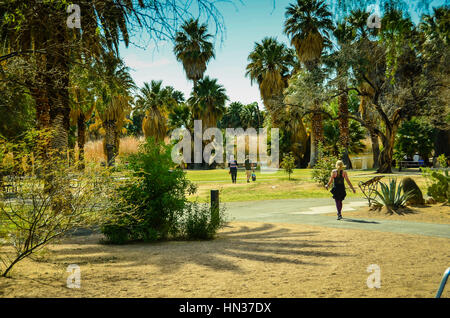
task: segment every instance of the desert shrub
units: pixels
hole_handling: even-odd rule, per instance
[[[313,180],[320,184],[324,186],[328,183],[332,170],[335,169],[336,162],[338,159],[338,157],[328,153],[324,151],[324,148],[321,142],[318,145],[318,160],[316,164],[313,168],[312,175]]]
[[[412,178],[407,177],[402,180],[402,185],[404,192],[411,192],[411,197],[407,202],[408,204],[417,205],[423,205],[425,202],[422,193],[420,189]]]
[[[222,226],[223,222],[212,222],[210,218],[211,212],[207,209],[189,202],[187,196],[195,193],[197,187],[187,179],[186,174],[181,168],[175,168],[171,156],[171,146],[156,142],[150,138],[141,145],[137,154],[132,155],[128,158],[131,174],[126,182],[118,187],[115,202],[115,206],[110,213],[113,217],[101,226],[101,230],[109,243],[122,244],[132,241],[138,241],[151,242],[169,239],[188,238],[208,239],[213,237],[218,228]]]
[[[14,148],[14,169],[8,173],[16,173],[8,176],[10,181],[15,185],[12,193],[7,193],[0,188],[0,241],[5,247],[0,254],[0,272],[1,276],[7,276],[17,263],[37,252],[52,242],[76,229],[83,227],[94,227],[103,217],[102,212],[109,203],[109,182],[110,178],[108,170],[89,166],[81,173],[77,168],[77,164],[68,166],[67,159],[63,159],[56,155],[52,156],[49,150],[45,156],[42,148],[37,145],[47,139],[39,134],[29,138],[30,143],[37,137],[36,145],[15,144]],[[30,155],[29,150],[33,155],[32,168],[22,164]],[[4,143],[1,147],[7,147]]]
[[[427,195],[431,197],[438,202],[446,202],[450,203],[450,178],[448,170],[432,170],[429,168],[423,168],[423,174],[427,181]]]
[[[388,184],[380,182],[381,191],[375,190],[377,196],[374,203],[375,207],[380,207],[385,206],[390,212],[395,211],[401,208],[406,206],[407,201],[410,199],[413,194],[411,192],[407,192],[403,191],[403,187],[401,183],[397,184],[397,180],[392,178]]]
[[[226,221],[225,212],[224,208],[219,209],[217,219],[212,219],[211,208],[207,205],[195,202],[187,205],[185,211],[182,221],[180,223],[180,228],[181,230],[180,237],[191,240],[199,239],[202,240],[206,240],[213,239],[218,230],[223,227]]]

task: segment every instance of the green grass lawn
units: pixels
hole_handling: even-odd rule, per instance
[[[228,170],[222,169],[214,170],[187,170],[187,175],[190,180],[197,184],[198,188],[196,195],[190,197],[190,200],[197,200],[200,202],[209,202],[210,198],[210,190],[215,189],[220,190],[220,201],[222,202],[288,199],[313,198],[324,198],[331,197],[330,192],[312,180],[312,169],[295,169],[289,181],[287,174],[281,170],[273,174],[267,174],[256,171],[257,181],[255,182],[246,183],[246,175],[244,170],[239,170],[237,177],[237,184],[232,184]],[[362,181],[366,181],[377,175],[374,170],[359,170],[355,171],[349,170],[349,176],[352,183],[357,190],[356,194],[353,194],[349,188],[347,192],[348,197],[364,197],[358,187],[358,182]],[[386,177],[382,181],[386,182],[391,178],[397,178],[399,182],[402,177],[409,176],[413,177],[425,195],[426,187],[424,178],[419,174],[408,172],[394,174],[385,174]]]

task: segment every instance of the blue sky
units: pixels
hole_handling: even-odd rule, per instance
[[[254,46],[255,41],[260,41],[266,36],[273,36],[289,45],[289,41],[282,31],[283,27],[285,9],[294,0],[276,0],[274,8],[274,0],[246,0],[240,3],[236,0],[234,5],[224,3],[217,5],[224,18],[226,30],[222,44],[218,39],[215,44],[216,58],[209,63],[205,75],[218,79],[219,83],[224,86],[230,99],[228,103],[235,101],[246,103],[258,102],[262,106],[259,91],[257,85],[251,85],[249,78],[245,77],[245,70],[247,63],[247,58]],[[177,62],[172,51],[174,45],[169,42],[160,42],[156,48],[154,44],[148,45],[145,50],[131,45],[127,49],[122,45],[120,49],[120,53],[126,64],[132,69],[131,74],[137,85],[141,87],[143,83],[153,80],[163,80],[163,85],[171,85],[185,94],[185,98],[188,98],[192,89],[192,83],[187,81],[181,63]],[[434,1],[440,5],[445,1]]]

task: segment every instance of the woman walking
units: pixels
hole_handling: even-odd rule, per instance
[[[237,166],[237,161],[235,160],[233,155],[230,156],[229,167],[229,172],[231,175],[232,179],[232,183],[236,183],[237,175],[237,170],[238,164]]]
[[[343,205],[342,201],[346,198],[346,191],[344,182],[344,178],[354,193],[356,192],[351,183],[345,170],[345,166],[341,160],[336,161],[336,169],[332,171],[331,176],[327,185],[325,186],[327,190],[333,181],[333,187],[331,191],[335,200],[337,210],[338,220],[342,219],[342,215],[341,213]]]

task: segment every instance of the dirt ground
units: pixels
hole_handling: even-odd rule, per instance
[[[288,297],[434,297],[445,269],[450,265],[450,239],[368,231],[336,229],[305,225],[250,223],[230,223],[214,241],[171,242],[117,246],[99,244],[100,235],[69,238],[59,244],[51,245],[47,252],[32,260],[25,260],[17,265],[10,278],[0,278],[0,297]],[[81,289],[68,289],[66,285],[68,274],[66,270],[69,264],[78,264],[81,269]],[[368,289],[366,282],[369,274],[366,267],[376,263],[381,269],[381,288]],[[450,287],[446,287],[442,297],[450,297]]]
[[[380,219],[395,220],[443,224],[450,224],[450,205],[440,204],[433,204],[435,205],[417,206],[412,206],[400,210],[395,213],[391,213],[384,208],[380,210],[372,210],[366,207],[354,212],[352,211],[343,212],[344,216],[373,219]],[[326,215],[334,216],[336,213],[331,213]]]

